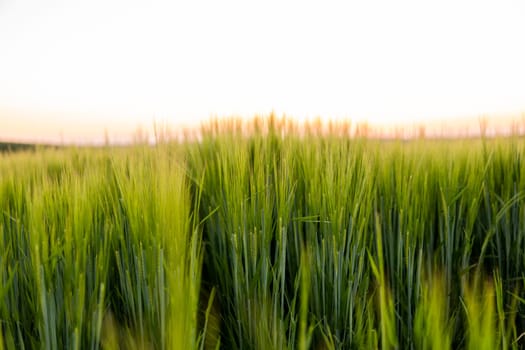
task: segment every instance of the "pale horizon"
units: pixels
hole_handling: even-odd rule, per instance
[[[2,0],[0,4],[0,141],[91,143],[101,142],[106,132],[111,140],[129,139],[138,126],[150,131],[154,122],[175,128],[195,126],[213,116],[226,117],[264,115],[273,112],[302,120],[318,117],[361,123],[365,121],[378,128],[425,126],[450,132],[476,131],[480,118],[487,118],[490,128],[505,129],[512,123],[525,123],[525,49],[521,43],[525,27],[525,4],[518,1],[404,1],[334,2],[267,1],[263,3],[195,1],[190,3],[159,1],[70,1]]]

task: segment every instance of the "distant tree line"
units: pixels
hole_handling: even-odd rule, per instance
[[[23,151],[33,151],[37,149],[37,147],[42,147],[46,148],[49,147],[53,147],[51,146],[45,146],[33,144],[23,143],[18,143],[0,142],[0,153],[5,153]]]

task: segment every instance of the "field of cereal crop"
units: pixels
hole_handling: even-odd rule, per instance
[[[0,349],[442,349],[461,348],[470,349],[523,348],[525,327],[525,141],[516,135],[503,138],[380,140],[334,132],[321,133],[290,128],[270,117],[235,126],[236,122],[220,122],[203,127],[199,140],[125,147],[34,149],[0,155]]]

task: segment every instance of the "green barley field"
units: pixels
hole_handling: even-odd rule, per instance
[[[173,143],[160,138],[156,146],[138,144],[128,147],[30,149],[0,154],[0,350],[9,349],[485,349],[525,349],[525,140],[515,135],[503,138],[379,140],[360,135],[349,137],[347,125],[329,128],[301,127],[271,116],[249,122],[230,120],[203,125],[200,138]]]

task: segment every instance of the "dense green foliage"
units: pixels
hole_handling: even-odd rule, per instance
[[[50,349],[129,348],[188,349],[192,348],[293,349],[399,348],[432,349],[463,348],[473,349],[522,348],[525,325],[525,178],[522,162],[525,142],[517,137],[501,139],[382,141],[286,128],[271,120],[251,123],[249,133],[233,124],[210,124],[199,142],[121,148],[41,150],[35,153],[0,154],[0,348]]]

